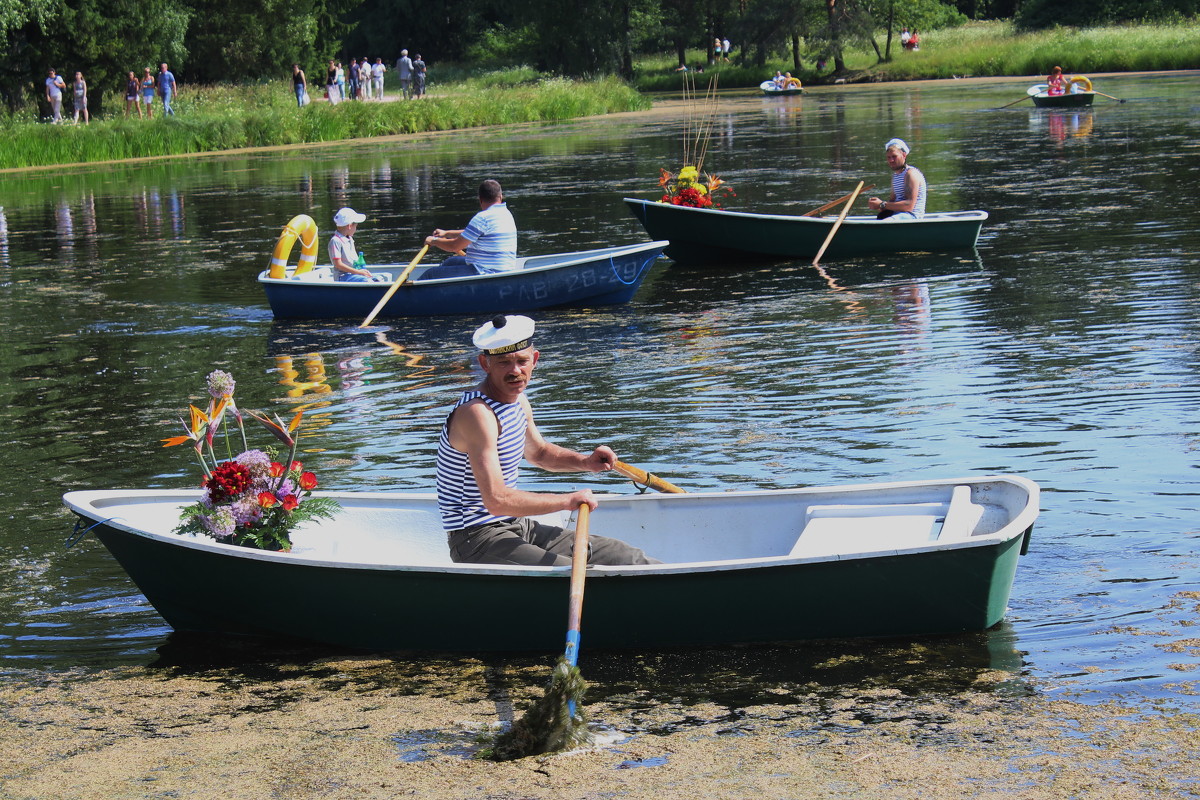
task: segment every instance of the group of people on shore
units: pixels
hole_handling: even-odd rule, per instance
[[[915,51],[920,49],[920,38],[917,29],[913,28],[911,33],[906,25],[901,31],[900,38],[901,45],[904,50]]]
[[[342,61],[330,60],[324,76],[324,95],[333,106],[345,100],[378,101],[384,100],[384,77],[388,69],[379,56],[372,62],[368,57],[352,58],[348,67],[343,67]],[[404,100],[425,96],[427,66],[419,53],[414,59],[409,57],[408,50],[404,48],[396,64]],[[311,101],[307,77],[303,69],[297,64],[292,64],[292,80],[298,106],[302,107]]]
[[[151,67],[143,67],[143,75],[140,79],[132,70],[128,72],[124,94],[125,102],[125,116],[129,118],[135,108],[139,117],[153,118],[153,106],[156,97],[162,102],[164,115],[174,115],[172,100],[178,93],[176,79],[166,63],[162,63],[157,74],[152,73]],[[50,107],[52,123],[59,124],[62,120],[63,96],[69,89],[72,95],[75,125],[82,115],[85,124],[90,124],[90,114],[88,108],[88,86],[82,71],[76,71],[70,87],[54,68],[50,68],[45,83],[45,97]]]

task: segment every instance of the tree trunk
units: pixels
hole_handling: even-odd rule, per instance
[[[830,28],[831,54],[834,61],[835,73],[843,74],[846,70],[840,39],[840,23],[838,17],[837,0],[826,0],[827,14]]]
[[[802,64],[800,49],[800,37],[794,30],[791,35],[791,40],[793,56],[793,70],[797,75],[801,72]]]

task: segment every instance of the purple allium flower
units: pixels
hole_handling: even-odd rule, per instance
[[[219,399],[223,397],[232,397],[235,387],[235,382],[233,378],[230,374],[220,370],[215,370],[207,376],[207,385],[210,395],[215,399]]]
[[[219,540],[231,537],[235,529],[235,521],[233,512],[229,507],[223,506],[213,510],[209,516],[202,515],[200,519],[203,525],[211,534],[215,538]]]
[[[258,500],[257,493],[235,501],[230,507],[237,527],[256,524],[262,520],[263,510]]]
[[[271,462],[271,458],[264,452],[256,449],[252,449],[244,452],[237,456],[236,460],[248,469],[257,486],[260,480],[267,477]]]

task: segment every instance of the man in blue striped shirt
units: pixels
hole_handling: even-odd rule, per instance
[[[478,194],[481,210],[471,219],[466,228],[459,230],[435,229],[431,235],[425,239],[425,244],[452,253],[465,250],[465,255],[446,259],[441,266],[446,267],[469,263],[480,274],[517,270],[517,232],[515,221],[504,200],[501,186],[497,181],[489,179],[481,183]]]
[[[613,449],[602,445],[587,454],[549,443],[539,433],[525,392],[540,354],[532,345],[534,322],[525,316],[500,315],[477,330],[472,341],[481,350],[477,360],[484,376],[480,383],[463,393],[448,415],[439,437],[436,466],[438,502],[453,562],[548,566],[571,565],[574,532],[530,517],[574,510],[584,504],[594,511],[598,503],[589,488],[565,494],[527,491],[517,488],[518,469],[523,460],[554,472],[600,472],[612,468],[617,458]],[[641,550],[613,537],[592,536],[589,540],[589,563],[611,565],[658,564]]]

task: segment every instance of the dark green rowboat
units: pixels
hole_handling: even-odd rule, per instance
[[[1023,553],[1038,512],[1038,486],[1021,477],[998,476],[819,488],[662,495],[603,496],[591,519],[591,533],[625,539],[667,563],[661,565],[589,568],[585,628],[589,648],[632,648],[798,640],[824,637],[905,636],[982,630],[999,622],[1004,615],[1019,555]],[[98,536],[165,620],[177,630],[290,638],[352,648],[452,651],[547,650],[561,644],[570,568],[456,564],[450,561],[433,494],[331,493],[344,507],[336,518],[295,532],[292,552],[266,552],[173,533],[181,507],[198,499],[192,490],[71,491],[63,501]]]
[[[714,263],[733,264],[743,262],[814,258],[837,218],[751,213],[689,207],[625,197],[626,204],[654,239],[671,241],[664,253],[677,262],[695,264]],[[986,211],[930,213],[920,220],[880,221],[874,216],[847,216],[827,250],[824,258],[833,258],[895,252],[938,252],[975,247],[983,222],[989,217]]]

